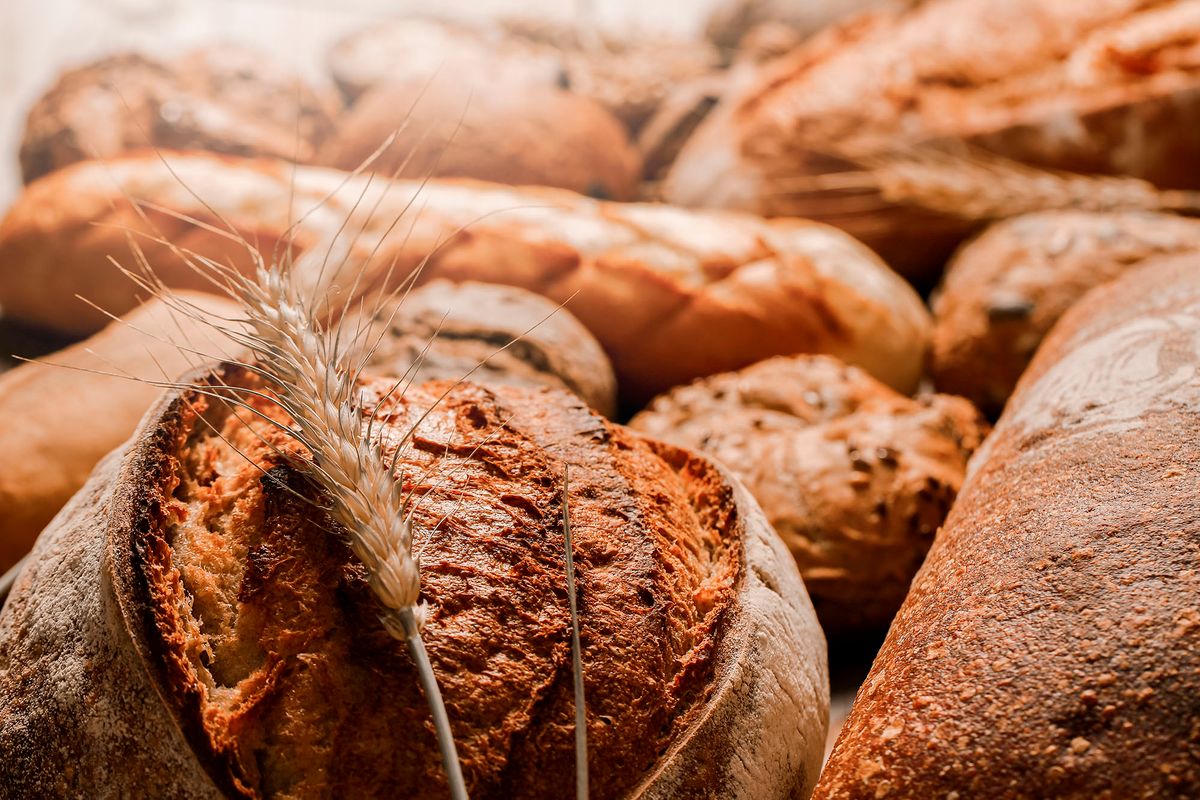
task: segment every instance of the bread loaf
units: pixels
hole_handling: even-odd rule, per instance
[[[1200,263],[1191,255],[1139,270],[1095,291],[1064,315],[1038,352],[988,441],[974,459],[962,490],[856,700],[816,790],[817,798],[1005,797],[1010,798],[1192,797],[1200,793],[1200,610],[1196,556],[1200,535],[1196,489],[1200,474],[1200,380]]]
[[[967,401],[946,395],[901,396],[862,372],[827,356],[796,356],[771,359],[736,372],[713,376],[661,396],[630,422],[632,428],[715,457],[744,482],[795,557],[825,633],[833,635],[887,627],[962,483],[968,457],[980,444],[987,426]]]
[[[396,474],[418,493],[413,532],[430,613],[423,634],[446,704],[472,798],[569,795],[574,773],[572,678],[562,530],[564,465],[570,464],[569,495],[578,586],[592,796],[790,798],[809,793],[820,761],[828,700],[822,638],[795,567],[749,495],[712,463],[672,447],[649,442],[603,420],[565,392],[461,385],[436,405],[450,383],[431,383],[390,395],[391,381],[366,381],[362,387],[390,459],[402,432],[417,424],[416,434],[396,457]],[[149,414],[123,455],[108,459],[44,535],[0,617],[0,773],[9,798],[85,794],[90,797],[441,797],[447,794],[423,700],[406,649],[384,631],[362,567],[311,502],[322,502],[289,459],[305,456],[257,417],[247,425],[197,394],[174,394]],[[249,373],[227,368],[212,380],[253,387]]]
[[[445,71],[428,78],[398,79],[370,89],[345,114],[313,163],[351,170],[366,164],[369,170],[392,177],[421,178],[432,176],[467,177],[515,185],[536,185],[560,187],[602,199],[633,200],[642,174],[641,160],[620,121],[592,99],[560,88],[517,82],[502,83],[485,75],[467,75]],[[373,155],[387,142],[387,148],[371,161]]]
[[[970,229],[957,219],[890,205],[879,194],[820,190],[811,176],[853,168],[855,160],[928,142],[964,140],[1020,162],[1086,173],[1113,173],[1142,177],[1162,186],[1195,188],[1200,170],[1200,142],[1192,133],[1200,124],[1200,7],[1190,0],[1108,0],[1047,3],[1040,0],[929,0],[905,8],[902,3],[865,14],[820,36],[764,70],[758,81],[714,111],[681,153],[667,181],[666,199],[682,205],[740,208],[765,214],[808,217],[839,225],[877,250],[900,272],[928,276]]]
[[[385,328],[376,333],[367,367],[374,374],[402,377],[411,384],[468,378],[473,384],[555,388],[574,392],[591,407],[610,419],[616,414],[616,384],[611,365],[598,343],[568,310],[540,296],[514,287],[469,282],[458,284],[438,279],[403,295],[379,309],[374,321]],[[357,327],[348,320],[341,328],[351,334]]]
[[[336,103],[260,54],[231,44],[190,52],[171,62],[161,62],[133,53],[111,56],[64,73],[29,111],[20,152],[21,170],[27,183],[53,170],[83,159],[114,156],[151,146],[172,149],[192,148],[249,156],[273,156],[307,162],[330,131]]]
[[[930,370],[939,389],[967,396],[989,415],[997,415],[1046,334],[1065,311],[1092,288],[1121,275],[1149,259],[1186,252],[1200,252],[1200,221],[1161,214],[1131,213],[1042,212],[998,223],[960,250],[948,266],[944,282],[933,303],[935,322]]]
[[[199,363],[195,354],[179,350],[183,346],[215,357],[232,356],[236,351],[233,343],[213,334],[203,325],[174,313],[158,301],[139,308],[85,341],[44,357],[42,363],[27,363],[0,376],[0,417],[9,422],[0,426],[0,571],[5,570],[27,553],[38,534],[84,482],[98,461],[128,438],[162,389],[143,381],[170,381]],[[187,293],[180,298],[215,316],[233,316],[238,309],[232,302],[208,295]]]
[[[285,249],[289,221],[300,220],[290,241],[304,268],[356,269],[371,256],[379,272],[403,278],[427,259],[421,277],[501,283],[527,289],[569,306],[611,357],[624,401],[635,405],[672,386],[779,354],[826,351],[861,367],[900,391],[912,391],[921,373],[930,321],[920,297],[867,249],[836,229],[800,220],[763,221],[746,215],[685,211],[662,205],[601,203],[563,191],[514,189],[467,181],[397,182],[275,162],[193,154],[170,154],[171,172],[152,155],[75,165],[28,187],[0,226],[0,303],[10,317],[49,328],[83,332],[95,329],[103,318],[74,297],[80,295],[117,314],[136,303],[132,283],[118,275],[108,256],[131,263],[126,228],[156,230],[164,239],[223,262],[251,266],[245,250],[235,242],[157,209],[165,209],[220,227],[226,219],[266,254]],[[163,282],[186,289],[207,286],[167,248],[143,240],[147,259]],[[133,213],[125,195],[147,201],[148,224]]]
[[[327,60],[334,79],[352,103],[369,88],[400,80],[424,81],[439,72],[478,77],[485,88],[493,83],[503,86],[525,85],[564,89],[596,101],[623,122],[631,132],[636,132],[673,87],[717,68],[720,54],[708,42],[633,34],[617,37],[589,28],[582,37],[577,26],[566,27],[544,19],[508,19],[488,28],[425,18],[405,18],[377,24],[343,38],[330,50]]]

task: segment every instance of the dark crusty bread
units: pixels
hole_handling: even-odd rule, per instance
[[[385,329],[376,333],[368,368],[374,374],[402,377],[413,385],[434,380],[457,380],[465,378],[477,384],[556,388],[573,392],[594,409],[610,419],[616,414],[616,384],[611,365],[601,346],[568,310],[538,295],[516,287],[469,282],[457,284],[437,279],[405,294],[379,309],[374,321]],[[341,328],[352,333],[356,326],[348,321]]]
[[[30,108],[20,152],[21,171],[27,183],[51,171],[83,159],[109,157],[152,146],[171,149],[197,149],[241,155],[281,157],[306,162],[312,160],[321,142],[331,130],[336,103],[260,54],[231,44],[189,52],[170,62],[161,62],[133,53],[111,56],[67,72]]]
[[[1141,177],[1163,186],[1196,188],[1200,169],[1200,79],[1200,15],[1193,0],[1101,0],[1046,3],[1042,0],[927,0],[905,9],[902,3],[862,15],[814,39],[763,70],[760,80],[716,109],[680,155],[667,181],[666,199],[684,205],[735,207],[766,214],[808,217],[839,225],[870,245],[902,273],[928,275],[970,229],[962,221],[891,205],[878,195],[818,192],[808,177],[848,167],[840,157],[862,158],[928,141],[965,140],[1018,161],[1086,173],[1116,173]]]
[[[593,99],[555,86],[531,85],[517,81],[481,80],[483,76],[444,71],[433,76],[395,80],[370,89],[338,120],[334,134],[328,139],[313,163],[351,170],[366,164],[371,171],[399,178],[466,177],[514,185],[539,185],[563,188],[602,199],[631,200],[636,197],[642,171],[641,158],[620,121]]]
[[[927,395],[914,399],[899,395],[862,372],[827,356],[796,356],[771,359],[736,372],[713,376],[661,396],[630,422],[636,430],[712,455],[739,477],[758,502],[795,557],[825,632],[830,635],[886,626],[903,600],[912,579],[961,485],[969,456],[979,445],[988,427],[966,400],[943,395]]]
[[[1081,798],[1194,797],[1200,792],[1200,582],[1196,554],[1200,544],[1200,380],[1200,258],[1193,254],[1137,271],[1094,291],[1065,315],[1041,348],[980,453],[862,688],[818,786],[816,798],[928,798],[932,797]]]
[[[1090,289],[1119,276],[1150,259],[1186,252],[1200,252],[1200,221],[1161,214],[1062,212],[1035,213],[996,224],[962,248],[950,263],[942,286],[933,303],[935,326],[931,356],[931,374],[939,389],[968,397],[990,416],[998,414],[1047,332],[1062,315]]]
[[[75,298],[80,295],[117,314],[137,304],[135,286],[116,271],[108,257],[132,264],[126,230],[154,231],[177,245],[248,269],[252,264],[238,243],[169,215],[178,213],[218,227],[226,220],[269,255],[286,238],[289,222],[298,221],[292,241],[299,269],[309,271],[322,265],[353,271],[369,259],[378,272],[403,278],[427,260],[421,277],[501,283],[527,289],[569,306],[611,357],[623,400],[635,405],[672,386],[781,354],[825,351],[862,367],[901,392],[913,391],[923,370],[930,318],[918,295],[864,246],[834,228],[799,220],[764,220],[734,213],[686,211],[663,205],[603,203],[561,190],[520,189],[466,181],[396,181],[274,161],[192,154],[166,154],[172,173],[153,154],[78,164],[28,186],[0,226],[0,303],[10,317],[51,329],[82,332],[97,329],[105,318]],[[207,285],[164,246],[142,240],[148,262],[167,285],[202,289]],[[148,224],[133,213],[125,195],[147,201]]]
[[[819,764],[828,705],[823,641],[794,565],[748,494],[710,462],[606,422],[565,392],[462,385],[432,411],[397,458],[397,473],[416,490],[415,541],[430,616],[423,635],[447,705],[471,796],[525,798],[569,794],[574,768],[572,686],[561,523],[564,465],[570,464],[570,504],[578,579],[592,797],[802,797],[810,791]],[[384,632],[362,568],[305,498],[320,499],[279,451],[304,456],[259,419],[248,428],[197,394],[168,396],[147,418],[122,460],[110,459],[47,532],[0,619],[0,775],[10,798],[85,793],[91,797],[441,797],[447,795],[425,706],[405,647]],[[377,413],[375,432],[392,443],[450,386],[434,382],[389,396]],[[364,383],[372,407],[391,387],[387,380]],[[248,372],[226,369],[217,380],[252,386]],[[232,450],[234,445],[267,470],[265,474]]]
[[[26,363],[0,376],[0,445],[0,570],[6,570],[28,552],[38,534],[82,485],[98,462],[129,437],[162,390],[143,381],[170,381],[204,361],[186,348],[216,357],[233,357],[238,349],[234,343],[212,334],[206,325],[173,313],[165,304],[156,301],[138,308],[84,341],[43,357],[42,363]],[[213,316],[234,317],[238,307],[227,299],[195,293],[181,293],[178,298]]]

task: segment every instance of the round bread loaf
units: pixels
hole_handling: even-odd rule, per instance
[[[440,72],[475,78],[483,93],[492,85],[566,89],[600,103],[632,131],[638,130],[666,95],[680,82],[691,80],[714,69],[721,60],[718,51],[706,42],[657,36],[611,36],[589,28],[584,42],[577,26],[565,26],[543,18],[509,19],[487,27],[412,16],[375,25],[341,39],[329,52],[327,59],[332,76],[352,103],[370,88],[398,81],[425,81]]]
[[[1196,556],[1200,543],[1200,513],[1196,490],[1200,477],[1200,262],[1194,254],[1132,273],[1095,291],[1069,311],[1048,336],[981,451],[858,696],[816,790],[817,798],[928,798],[932,797],[1079,798],[1193,797],[1200,793],[1200,580]]]
[[[594,100],[557,87],[513,81],[508,83],[444,70],[428,78],[398,79],[370,89],[344,114],[314,162],[351,171],[365,165],[369,170],[392,177],[423,178],[431,176],[466,177],[514,185],[541,185],[568,189],[602,199],[631,200],[636,196],[642,171],[641,159],[620,122]]]
[[[234,154],[280,157],[305,162],[313,160],[318,145],[331,130],[334,103],[261,54],[239,47],[227,45],[189,52],[168,64],[130,53],[111,56],[67,72],[30,108],[20,152],[22,172],[26,184],[53,170],[84,159],[109,157],[142,148],[195,149]]]
[[[209,283],[184,265],[178,252],[146,237],[153,236],[223,263],[254,267],[243,245],[216,230],[231,225],[265,254],[293,252],[305,273],[342,269],[351,277],[364,268],[398,280],[421,268],[420,278],[512,284],[565,304],[599,341],[612,360],[623,402],[636,407],[667,388],[779,354],[826,352],[860,366],[903,393],[915,389],[924,365],[931,317],[915,291],[865,247],[834,228],[801,220],[766,220],[733,213],[687,211],[663,205],[597,202],[562,190],[513,188],[465,181],[395,181],[273,161],[194,154],[166,154],[170,170],[154,154],[78,164],[28,186],[0,226],[0,303],[11,318],[53,329],[84,332],[96,329],[106,318],[75,297],[79,295],[116,314],[137,303],[136,286],[117,271],[109,256],[132,266],[130,230],[157,276],[169,286],[204,289]],[[144,201],[144,219],[130,206],[129,197]],[[347,288],[374,285],[347,276]]]
[[[1200,125],[1200,14],[1191,0],[1066,2],[1049,4],[1040,0],[928,0],[881,7],[816,37],[763,70],[758,80],[716,108],[679,155],[666,182],[665,198],[679,205],[738,208],[769,215],[809,217],[838,225],[872,247],[904,274],[928,279],[973,226],[963,220],[889,202],[873,188],[822,190],[813,176],[857,168],[857,160],[934,141],[969,142],[1021,162],[1084,173],[1135,175],[1162,186],[1196,188],[1200,167],[1200,140],[1192,134]]]
[[[1150,259],[1186,252],[1200,252],[1200,221],[1162,214],[1132,212],[1100,213],[1054,211],[1031,214],[995,224],[955,254],[933,304],[935,323],[930,371],[939,389],[969,397],[988,415],[997,416],[1047,332],[1063,314],[1089,290],[1119,276]]]
[[[397,394],[385,380],[364,382],[364,404],[376,407],[374,429],[400,480],[415,493],[414,546],[430,611],[423,635],[446,704],[472,798],[567,795],[574,778],[572,674],[562,524],[566,464],[578,589],[592,797],[806,797],[820,764],[828,707],[823,640],[794,564],[749,495],[712,463],[673,447],[650,442],[605,421],[565,392],[431,383]],[[148,415],[123,456],[110,457],[46,532],[0,618],[0,777],[10,798],[84,793],[91,797],[442,797],[447,792],[428,715],[407,650],[384,630],[363,569],[319,510],[322,500],[298,469],[299,447],[255,415],[236,419],[225,406],[191,392],[169,395]],[[250,372],[225,367],[209,380],[255,388]],[[265,399],[248,397],[258,411],[286,423]]]
[[[578,321],[569,310],[531,292],[516,287],[468,282],[458,284],[436,279],[380,308],[374,322],[385,327],[377,334],[367,366],[373,374],[402,377],[413,385],[434,380],[466,380],[487,386],[500,385],[556,388],[573,392],[594,409],[610,419],[616,414],[616,384],[611,364],[594,337]],[[341,327],[351,333],[356,327],[348,322]]]
[[[988,427],[968,401],[944,395],[902,396],[860,371],[824,355],[773,358],[737,372],[713,376],[659,397],[629,423],[634,429],[713,456],[730,469],[755,497],[795,557],[823,628],[830,635],[887,627],[963,482],[967,459],[979,445]]]

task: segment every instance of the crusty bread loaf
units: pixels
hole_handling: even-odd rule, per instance
[[[592,99],[557,87],[518,82],[502,83],[486,76],[444,71],[428,78],[399,79],[370,89],[337,122],[336,129],[313,163],[351,170],[366,164],[371,171],[398,178],[422,178],[430,176],[465,177],[516,185],[537,185],[564,188],[601,199],[630,200],[636,197],[642,170],[640,157],[619,120]],[[387,148],[371,159],[387,142]]]
[[[0,570],[6,569],[27,553],[37,535],[86,480],[96,463],[128,438],[162,389],[140,381],[169,381],[198,364],[197,355],[179,350],[184,346],[216,358],[235,355],[234,343],[213,334],[205,325],[176,314],[157,300],[128,314],[124,321],[115,322],[87,340],[45,357],[42,363],[27,363],[0,376],[0,417],[8,422],[0,426]],[[238,308],[231,302],[214,296],[188,293],[179,297],[212,315],[233,316]]]
[[[524,85],[566,89],[599,102],[634,132],[652,114],[663,97],[678,84],[706,73],[718,66],[719,53],[705,41],[631,35],[622,37],[608,36],[590,28],[583,42],[576,26],[565,27],[543,19],[510,19],[488,27],[412,16],[374,25],[341,39],[330,51],[327,59],[332,76],[352,102],[370,88],[399,80],[423,81],[440,72],[479,77],[481,93],[494,83],[504,86]]]
[[[250,156],[273,156],[308,162],[331,129],[336,103],[258,53],[229,44],[190,52],[170,62],[161,62],[133,53],[114,55],[64,73],[29,111],[20,153],[23,176],[27,183],[51,171],[83,159],[112,156],[152,146],[173,149],[191,148]]]
[[[607,418],[616,416],[616,383],[611,364],[597,341],[568,310],[536,294],[515,287],[469,282],[457,284],[438,279],[403,295],[379,309],[374,322],[386,327],[373,335],[368,368],[374,374],[401,377],[410,383],[468,378],[473,384],[555,388],[573,392]],[[347,320],[341,327],[344,332],[353,333],[357,327]]]
[[[713,376],[661,396],[630,422],[632,428],[715,457],[743,481],[794,555],[825,632],[831,635],[886,627],[907,592],[910,583],[961,485],[969,456],[979,445],[988,427],[966,400],[943,395],[928,395],[913,399],[899,395],[860,371],[827,356],[796,356],[771,359],[734,373]]]
[[[819,766],[828,703],[823,639],[793,563],[748,494],[709,461],[672,447],[649,442],[600,418],[567,393],[462,385],[433,407],[449,383],[424,384],[398,396],[387,380],[364,383],[377,434],[392,443],[432,407],[396,460],[396,473],[419,493],[413,529],[430,613],[423,636],[446,703],[472,798],[569,795],[574,775],[573,702],[562,527],[563,467],[567,463],[586,691],[591,796],[785,798],[807,796]],[[167,397],[146,419],[122,459],[110,458],[45,534],[0,618],[0,777],[10,798],[84,794],[90,797],[447,797],[428,714],[406,649],[384,631],[362,567],[311,504],[321,500],[289,461],[299,448],[258,418],[247,425],[195,394]],[[217,379],[228,385],[254,385],[246,371],[227,369]]]
[[[1192,134],[1200,125],[1200,9],[1193,0],[1101,0],[1046,3],[1041,0],[928,0],[908,8],[887,7],[862,15],[815,39],[764,70],[758,82],[714,111],[681,153],[667,181],[666,198],[682,205],[742,208],[765,214],[809,217],[839,225],[873,247],[901,272],[928,275],[970,228],[961,221],[888,204],[878,195],[818,191],[810,176],[848,168],[842,157],[861,158],[927,141],[964,140],[1022,162],[1087,173],[1117,173],[1145,178],[1162,186],[1195,188],[1200,170],[1200,140]]]
[[[635,405],[672,386],[779,354],[826,351],[861,367],[900,391],[914,390],[922,370],[930,321],[920,297],[866,248],[833,228],[800,220],[769,221],[732,213],[690,212],[662,205],[601,203],[565,191],[516,189],[463,181],[399,182],[277,162],[193,154],[168,154],[174,175],[152,155],[75,165],[28,186],[0,227],[0,304],[11,317],[52,329],[89,331],[104,319],[74,297],[79,294],[118,314],[136,303],[133,284],[119,275],[107,258],[132,262],[124,228],[147,229],[124,200],[125,194],[218,226],[215,210],[269,255],[285,238],[289,220],[298,220],[292,250],[310,255],[297,268],[318,267],[325,261],[354,270],[372,254],[380,271],[402,278],[428,258],[421,276],[512,284],[565,303],[610,354],[624,400]],[[147,206],[150,221],[166,240],[248,268],[249,260],[237,243]],[[187,289],[207,286],[165,247],[146,243],[146,257],[164,282]]]
[[[930,370],[939,389],[968,397],[990,416],[998,414],[1045,335],[1068,308],[1092,288],[1121,275],[1149,259],[1186,252],[1200,252],[1200,221],[1161,214],[1127,213],[1042,212],[997,223],[959,251],[949,265],[943,284],[933,303],[935,322]]]
[[[786,26],[802,38],[811,35],[844,18],[871,7],[899,0],[809,0],[799,3],[788,0],[721,0],[712,11],[706,25],[706,33],[713,42],[725,49],[740,48],[747,36],[761,26],[774,24]]]
[[[1198,482],[1200,478],[1200,268],[1200,257],[1192,255],[1137,271],[1091,293],[1063,317],[1037,354],[988,441],[972,462],[967,481],[872,667],[818,785],[817,798],[922,798],[939,797],[1072,798],[1193,797],[1200,793],[1200,610]]]

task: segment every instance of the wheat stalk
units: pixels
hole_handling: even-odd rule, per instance
[[[890,205],[908,205],[969,221],[991,221],[1038,211],[1051,210],[1115,211],[1138,210],[1194,214],[1200,213],[1200,192],[1160,189],[1147,181],[1132,177],[1083,174],[1035,167],[975,148],[926,145],[869,156],[836,155],[858,167],[852,170],[773,179],[774,193],[795,198],[810,194],[817,203],[826,197],[839,197],[857,213],[875,213]]]

